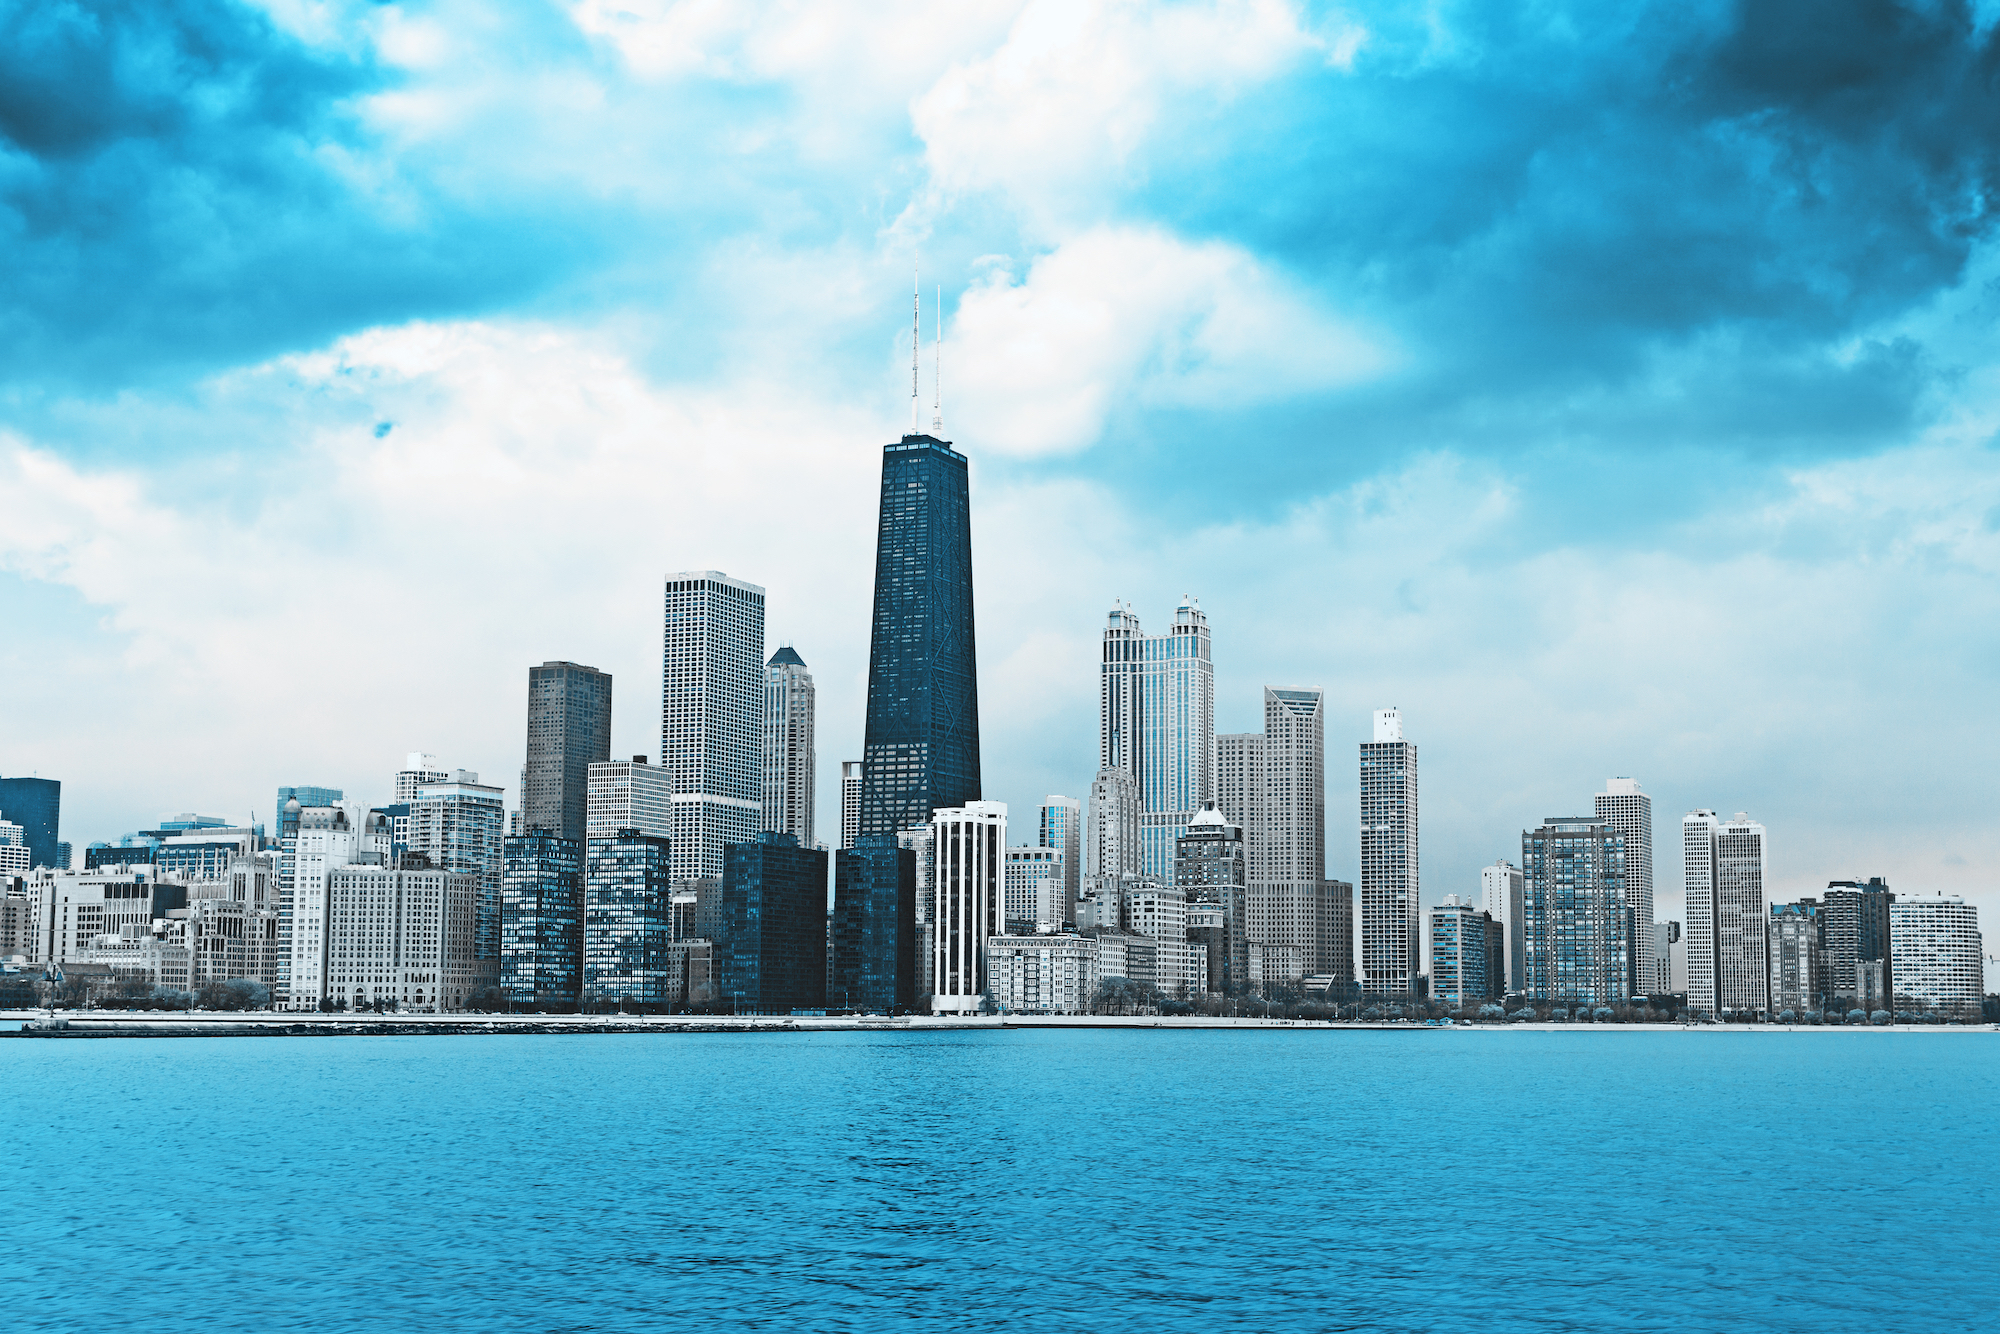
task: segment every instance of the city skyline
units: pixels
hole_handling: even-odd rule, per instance
[[[636,612],[666,570],[724,568],[771,588],[768,625],[814,664],[824,757],[859,757],[874,451],[938,401],[975,474],[984,791],[1018,807],[1090,781],[1097,619],[1112,598],[1158,616],[1193,589],[1214,629],[1217,731],[1251,732],[1266,684],[1323,690],[1331,755],[1365,736],[1365,711],[1394,698],[1426,741],[1425,904],[1457,891],[1587,781],[1636,774],[1666,821],[1689,809],[1749,807],[1772,829],[1772,897],[1870,874],[1999,909],[2000,832],[1977,794],[1994,744],[1996,410],[1985,391],[2000,352],[1980,305],[2000,248],[1953,212],[1979,160],[1933,135],[1907,89],[1963,90],[1991,24],[1951,6],[1791,53],[1732,10],[1661,13],[1651,29],[1581,12],[1573,29],[1471,10],[1435,16],[1194,5],[1178,17],[1084,4],[1068,40],[1044,44],[1031,11],[916,18],[898,52],[821,48],[783,16],[674,36],[643,15],[614,32],[559,14],[548,42],[517,14],[438,29],[453,57],[430,65],[367,16],[342,43],[296,13],[146,14],[144,40],[229,53],[221,62],[106,62],[137,103],[187,109],[187,139],[143,140],[114,221],[33,241],[48,281],[10,295],[0,478],[26,519],[0,534],[1,665],[16,688],[0,773],[60,778],[72,848],[193,808],[275,824],[264,793],[302,778],[366,794],[388,757],[421,746],[513,787],[520,668],[550,659],[593,663],[645,699],[659,662]],[[1886,62],[1877,136],[1858,136],[1814,94],[1847,51]],[[753,127],[744,160],[657,131],[720,97]],[[471,71],[528,87],[593,89],[499,132]],[[231,80],[273,67],[318,71],[281,127]],[[85,188],[117,139],[42,154],[35,189]],[[396,655],[301,652],[329,627],[353,623],[394,639]],[[478,565],[483,582],[461,597],[422,577],[443,547]],[[1659,839],[1656,918],[1679,912],[1679,841]],[[911,385],[910,264],[922,260],[924,366]],[[658,753],[657,736],[623,708],[609,753]],[[1810,207],[1775,162],[1820,162]],[[1350,765],[1333,764],[1326,809],[1352,808]],[[1907,744],[1910,699],[1949,724]],[[402,182],[407,209],[388,210],[357,181]],[[1327,873],[1359,874],[1335,823]],[[289,201],[310,197],[320,226],[292,227]],[[285,169],[223,170],[268,148]],[[1571,182],[1602,185],[1586,223]],[[192,189],[212,211],[153,207]],[[816,818],[838,809],[823,761]],[[1472,114],[1491,135],[1440,133]]]

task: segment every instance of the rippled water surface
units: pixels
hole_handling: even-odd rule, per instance
[[[1090,1032],[0,1041],[10,1112],[0,1170],[7,1324],[33,1330],[1217,1329],[1866,1330],[1995,1328],[2000,1197],[2000,1035],[1914,1033]]]

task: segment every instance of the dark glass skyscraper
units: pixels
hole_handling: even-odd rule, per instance
[[[590,764],[609,760],[612,701],[612,675],[568,661],[551,661],[529,669],[526,751],[520,807],[524,830],[552,833],[581,847],[586,836],[587,773]]]
[[[541,830],[505,837],[505,867],[501,905],[500,984],[510,1001],[547,1009],[572,1010],[579,1002],[583,946],[583,878],[578,843]]]
[[[859,834],[889,834],[927,821],[934,809],[960,806],[981,797],[968,468],[966,457],[930,435],[907,435],[884,449]]]
[[[835,854],[835,895],[831,971],[827,987],[827,1005],[891,1013],[908,1011],[914,1005],[917,956],[915,944],[916,853],[888,835],[868,835]]]
[[[827,852],[801,847],[796,835],[765,831],[753,841],[729,845],[725,851],[715,963],[719,1001],[742,1013],[786,1013],[795,1009],[815,1009],[825,1006],[828,922],[826,908]]]
[[[30,867],[56,867],[61,785],[59,781],[33,777],[0,779],[0,817],[22,826],[22,840],[30,850]],[[959,491],[962,500],[965,487],[961,479]],[[976,775],[976,740],[974,769]]]

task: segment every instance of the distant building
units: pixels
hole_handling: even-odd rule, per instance
[[[1489,913],[1454,895],[1447,895],[1443,901],[1430,909],[1431,998],[1442,1004],[1461,1007],[1501,996],[1503,984],[1494,965],[1500,961],[1499,932]]]
[[[354,1010],[375,1003],[421,1014],[462,1010],[473,995],[475,966],[474,935],[481,884],[478,875],[432,868],[404,869],[351,863],[330,872],[328,879],[328,995],[337,1004]]]
[[[1295,946],[1303,951],[1305,972],[1327,971],[1338,965],[1334,959],[1322,960],[1322,886],[1325,881],[1324,743],[1324,698],[1319,690],[1263,688],[1264,721],[1259,792],[1251,803],[1261,812],[1261,825],[1245,839],[1249,850],[1247,908],[1250,938],[1269,944]]]
[[[1164,995],[1171,997],[1198,995],[1204,990],[1205,977],[1191,974],[1187,932],[1185,896],[1181,890],[1145,877],[1126,895],[1125,914],[1129,929],[1155,940],[1156,977],[1149,979]],[[1205,973],[1205,951],[1200,972]]]
[[[1907,1000],[1959,1019],[1978,1019],[1983,1012],[1983,939],[1978,926],[1977,909],[1956,896],[1923,897],[1904,895],[1890,905],[1894,968],[1894,990],[1899,1008]]]
[[[982,797],[968,459],[933,435],[909,434],[883,450],[863,762],[863,789],[859,833],[889,835],[929,820],[936,810],[959,808]]]
[[[550,661],[529,669],[526,746],[520,803],[523,832],[548,832],[581,848],[586,837],[588,772],[591,765],[609,759],[613,687],[611,674],[569,661]]]
[[[675,881],[722,876],[725,848],[755,838],[763,814],[763,713],[766,685],[764,653],[765,589],[715,571],[687,571],[665,577],[661,767],[668,771],[673,791],[672,869]]]
[[[1073,924],[1073,916],[1067,901],[1067,866],[1062,849],[1045,847],[1010,847],[1004,852],[1002,921],[1007,932],[1031,933],[1037,930],[1055,930],[1066,924]]]
[[[1258,838],[1264,822],[1262,801],[1265,736],[1260,732],[1217,735],[1217,807],[1224,820],[1242,829],[1246,855],[1253,863],[1256,859]]]
[[[1679,922],[1668,921],[1655,923],[1655,950],[1657,958],[1663,962],[1659,992],[1650,994],[1685,993],[1685,952]]]
[[[317,1011],[337,997],[330,984],[334,932],[331,919],[330,878],[334,872],[350,865],[385,866],[390,862],[392,834],[386,817],[354,807],[304,807],[294,836],[281,848],[279,858],[279,930],[281,970],[276,990],[279,1003],[292,1010]]]
[[[1637,982],[1631,914],[1625,891],[1624,835],[1603,821],[1582,817],[1548,817],[1539,827],[1523,832],[1525,995],[1536,1000],[1594,1005],[1628,1004]]]
[[[1115,876],[1140,873],[1142,861],[1139,831],[1140,802],[1138,785],[1129,773],[1110,767],[1101,768],[1092,782],[1086,816],[1084,877]],[[1080,893],[1089,891],[1080,884]]]
[[[61,781],[36,777],[0,778],[0,816],[21,827],[31,866],[57,869],[61,795]]]
[[[299,813],[304,807],[330,807],[342,802],[344,795],[342,789],[313,785],[278,786],[274,809],[277,813],[277,838],[280,843],[296,833]]]
[[[588,839],[585,852],[582,997],[586,1009],[627,1006],[645,1011],[667,1005],[667,955],[672,923],[671,882],[671,839],[625,828],[608,837]]]
[[[1764,895],[1765,828],[1741,813],[1725,823],[1712,810],[1691,812],[1683,821],[1683,858],[1688,946],[1688,1007],[1697,1014],[1751,1016],[1769,1011],[1767,947],[1768,921]]]
[[[836,853],[832,960],[826,991],[827,1005],[886,1014],[911,1012],[917,997],[917,947],[916,932],[917,854],[890,836],[870,835]]]
[[[181,919],[180,940],[189,951],[190,988],[240,979],[256,982],[275,991],[278,974],[278,890],[277,859],[273,854],[250,852],[233,859],[220,876],[188,883],[186,907],[166,910],[167,920]]]
[[[912,853],[914,861],[915,887],[913,915],[914,985],[914,1006],[920,1012],[928,1012],[934,988],[936,957],[934,928],[936,868],[934,854],[936,840],[933,825],[928,822],[899,831],[895,837],[898,847]]]
[[[1482,906],[1490,918],[1502,927],[1505,944],[1505,969],[1502,984],[1506,993],[1522,993],[1525,985],[1525,921],[1524,878],[1522,872],[1510,862],[1500,858],[1493,865],[1481,868]]]
[[[1625,893],[1633,918],[1632,936],[1635,943],[1635,994],[1652,994],[1665,990],[1665,956],[1654,952],[1653,817],[1651,799],[1636,780],[1628,777],[1607,778],[1605,791],[1595,795],[1595,816],[1623,837],[1625,852]]]
[[[409,800],[409,852],[423,854],[432,868],[476,876],[478,888],[474,956],[481,966],[481,985],[497,984],[506,815],[502,787],[480,784],[477,772],[456,769],[448,778],[418,784]]]
[[[801,846],[795,835],[766,831],[754,841],[732,845],[726,851],[722,881],[723,925],[715,943],[719,1000],[739,1013],[787,1013],[800,1009],[819,1009],[827,1005],[827,852]]]
[[[211,827],[192,832],[170,834],[153,848],[153,862],[161,876],[175,876],[189,880],[212,880],[221,876],[235,859],[258,852],[262,841],[257,830],[247,827]]]
[[[405,767],[394,775],[394,802],[407,803],[413,800],[418,786],[448,781],[452,775],[440,767],[438,756],[422,752],[409,752],[406,757]],[[399,841],[404,836],[397,834]]]
[[[1879,876],[1866,881],[1829,881],[1822,905],[1830,1003],[1869,1011],[1889,1009],[1896,989],[1891,953],[1891,906],[1896,896]]]
[[[1360,744],[1360,841],[1361,985],[1367,991],[1385,994],[1415,994],[1422,965],[1422,935],[1420,910],[1418,757],[1416,744],[1404,739],[1400,711],[1389,707],[1374,712],[1372,741]]]
[[[510,1004],[556,1011],[573,1010],[581,1001],[584,897],[581,849],[578,843],[543,830],[505,837],[499,983]]]
[[[1060,850],[1064,856],[1064,884],[1065,904],[1060,921],[1074,922],[1076,905],[1081,889],[1084,825],[1082,800],[1051,794],[1045,798],[1040,810],[1040,846]]]
[[[1247,995],[1251,987],[1248,968],[1247,858],[1242,828],[1228,822],[1213,805],[1199,813],[1177,841],[1174,882],[1187,899],[1189,949],[1202,948],[1209,989],[1229,996]]]
[[[938,810],[932,814],[932,899],[928,916],[932,929],[932,1013],[964,1013],[981,1011],[986,988],[985,945],[990,937],[1003,934],[1000,916],[1007,814],[1005,803],[976,801]]]
[[[1153,986],[1159,974],[1156,939],[1135,931],[1112,927],[1098,927],[1079,933],[1097,943],[1100,985],[1115,978]]]
[[[816,782],[815,725],[815,686],[805,663],[793,647],[781,646],[766,663],[763,725],[762,830],[793,833],[804,847],[814,846],[814,805]]]
[[[629,761],[604,761],[590,765],[587,772],[586,839],[615,837],[619,829],[635,829],[650,836],[670,839],[674,815],[671,775],[662,767],[649,765],[644,756],[635,756]]]
[[[990,994],[996,1007],[1007,1013],[1088,1014],[1100,987],[1098,941],[1069,932],[1030,936],[1004,935],[991,937],[987,943]]]
[[[14,878],[24,877],[32,870],[30,849],[26,845],[23,828],[14,822],[0,819],[0,881],[10,881]]]
[[[841,818],[840,849],[855,847],[859,833],[862,791],[862,761],[843,761],[841,768]]]
[[[1253,982],[1262,994],[1271,995],[1283,992],[1299,992],[1307,975],[1308,953],[1303,947],[1288,945],[1267,945],[1253,940],[1249,947],[1249,967]]]
[[[1767,946],[1769,1007],[1773,1012],[1792,1011],[1795,1015],[1823,1008],[1827,999],[1827,973],[1823,942],[1823,922],[1818,902],[1807,898],[1795,903],[1771,904]]]

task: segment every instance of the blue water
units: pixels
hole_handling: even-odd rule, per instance
[[[0,1041],[9,1112],[0,1168],[0,1307],[12,1328],[36,1330],[1148,1330],[1930,1330],[1995,1328],[2000,1177],[2000,1036],[1870,1033],[1093,1032]]]

